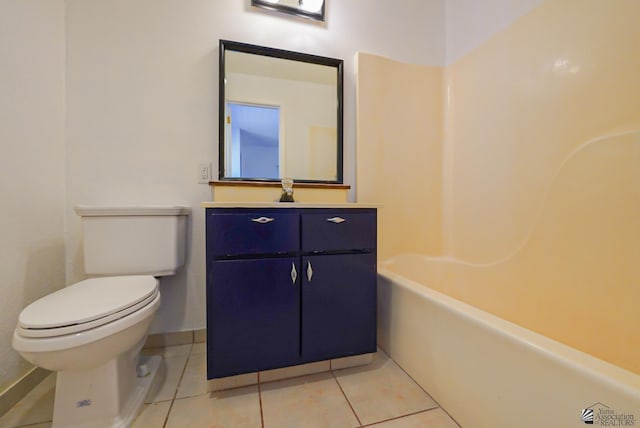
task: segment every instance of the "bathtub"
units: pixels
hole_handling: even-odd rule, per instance
[[[584,427],[591,410],[595,421],[592,426],[640,426],[640,376],[490,314],[434,290],[394,268],[393,264],[382,262],[378,271],[378,344],[464,428]],[[428,275],[420,275],[424,283]]]

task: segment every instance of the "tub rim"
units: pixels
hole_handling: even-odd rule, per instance
[[[620,367],[521,326],[454,298],[431,288],[427,285],[413,280],[379,265],[377,274],[403,286],[411,292],[429,300],[444,310],[453,311],[464,319],[469,320],[480,325],[494,334],[499,334],[541,356],[549,359],[568,369],[593,378],[613,388],[620,389],[640,401],[640,375]]]

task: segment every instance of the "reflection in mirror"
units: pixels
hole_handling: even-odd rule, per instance
[[[342,183],[342,60],[333,59],[220,40],[220,180],[249,180],[278,181],[283,177],[292,177],[298,182]]]
[[[280,178],[279,169],[279,106],[264,106],[227,102],[227,114],[229,125],[230,150],[226,150],[229,157],[231,177],[262,177],[272,179]]]

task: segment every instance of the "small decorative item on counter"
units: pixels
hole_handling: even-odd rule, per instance
[[[294,202],[293,193],[293,186],[294,182],[292,178],[282,178],[281,183],[283,190],[279,201],[282,202]]]

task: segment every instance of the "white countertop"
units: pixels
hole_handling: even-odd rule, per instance
[[[204,208],[381,208],[383,205],[368,203],[305,203],[295,202],[291,203],[281,202],[211,202],[202,202],[201,206]]]

